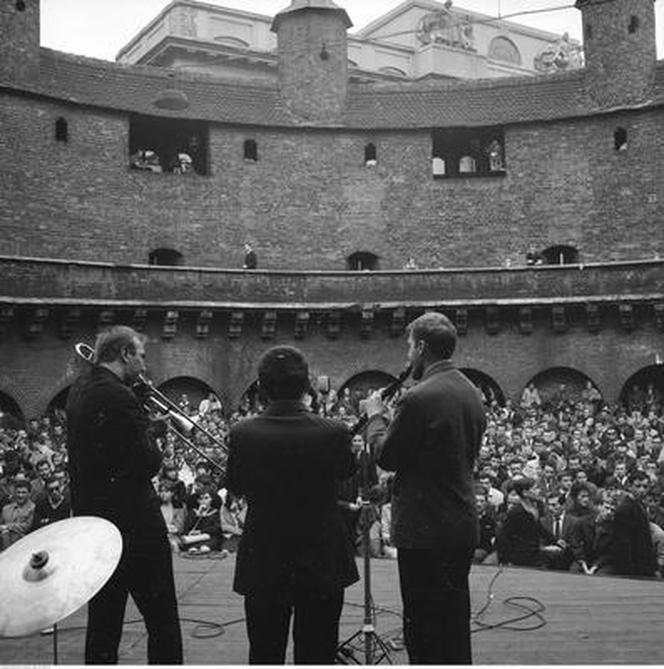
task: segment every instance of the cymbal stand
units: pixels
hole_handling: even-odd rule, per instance
[[[363,564],[364,619],[362,628],[340,644],[337,650],[337,662],[343,664],[362,664],[367,665],[380,664],[385,660],[388,664],[392,664],[389,647],[376,632],[374,621],[375,614],[371,589],[371,562],[370,533],[372,514],[371,503],[368,498],[369,486],[369,467],[373,465],[368,444],[365,443],[360,456],[361,467],[360,506],[360,521],[362,537],[361,545]],[[361,637],[363,642],[364,658],[363,662],[358,661],[353,652],[355,641]]]
[[[56,665],[58,664],[58,638],[57,623],[53,623],[53,664]]]

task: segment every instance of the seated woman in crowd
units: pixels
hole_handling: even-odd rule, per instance
[[[220,509],[220,520],[223,537],[223,548],[231,553],[236,552],[243,532],[240,520],[240,511],[237,498],[227,490]]]
[[[546,530],[541,522],[542,510],[533,479],[522,478],[512,481],[508,486],[508,509],[503,521],[498,528],[495,542],[499,563],[504,564],[510,564],[520,566],[542,566],[546,563],[540,546],[554,543],[554,537]]]
[[[161,502],[161,511],[167,527],[169,541],[174,552],[178,551],[180,547],[181,536],[184,530],[186,519],[186,510],[181,502],[176,496],[177,484],[170,480],[163,479],[159,482],[158,491]]]
[[[221,550],[223,539],[220,517],[220,500],[214,488],[205,488],[198,494],[198,506],[189,511],[185,525],[185,531],[181,539],[181,543],[184,549],[191,553],[203,553]]]

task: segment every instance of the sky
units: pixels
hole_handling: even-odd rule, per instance
[[[171,0],[41,0],[41,44],[52,49],[113,61],[119,50],[165,7]],[[556,8],[562,9],[513,17],[512,21],[560,34],[568,32],[570,37],[581,41],[581,12],[573,8],[574,0],[454,0],[455,7],[505,17],[511,14]],[[338,5],[346,9],[354,25],[349,32],[353,33],[400,4],[404,0],[335,0]],[[219,5],[272,16],[290,4],[290,0],[205,0],[209,4]],[[664,58],[664,0],[656,0],[658,58]]]

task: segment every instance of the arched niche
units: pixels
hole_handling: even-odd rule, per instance
[[[158,248],[150,251],[148,260],[150,265],[169,266],[178,266],[184,264],[184,258],[182,254],[175,249],[167,248]]]
[[[555,265],[574,264],[579,262],[579,253],[576,248],[568,245],[556,245],[547,248],[542,251],[541,254],[545,264]]]
[[[618,401],[629,409],[638,408],[646,411],[653,404],[655,409],[664,407],[664,364],[655,364],[641,369],[628,378],[622,388]]]
[[[352,271],[377,270],[379,265],[379,260],[378,256],[370,252],[364,251],[359,251],[348,256],[347,263],[348,269]]]
[[[58,392],[55,396],[49,403],[48,407],[47,412],[50,413],[54,411],[65,411],[68,396],[71,386],[67,386]]]
[[[175,377],[163,382],[158,386],[158,390],[174,403],[179,405],[185,394],[191,411],[196,411],[201,401],[211,393],[217,394],[215,390],[202,380],[193,377],[182,376]]]
[[[241,414],[261,412],[265,407],[267,403],[267,399],[263,394],[259,386],[257,378],[250,384],[242,395],[238,406],[238,410]],[[310,378],[309,388],[305,394],[305,402],[310,402],[313,411],[317,412],[318,408],[316,393],[313,389],[317,387],[317,383],[314,379]],[[308,394],[309,399],[306,398]]]
[[[543,404],[544,405],[555,403],[563,399],[568,401],[575,402],[581,401],[583,392],[589,382],[596,388],[596,384],[584,373],[576,369],[565,367],[554,367],[542,371],[535,375],[526,385],[533,383],[537,389]]]
[[[494,400],[502,407],[505,403],[505,397],[504,393],[497,382],[490,376],[478,370],[470,368],[460,368],[461,372],[479,389],[483,396],[486,403],[489,404]]]
[[[19,405],[14,398],[0,390],[0,411],[3,415],[0,419],[0,427],[3,427],[13,429],[18,429],[24,427],[25,423],[25,417]]]
[[[489,48],[489,58],[518,65],[522,65],[522,58],[519,49],[512,40],[504,36],[496,36],[491,42]]]

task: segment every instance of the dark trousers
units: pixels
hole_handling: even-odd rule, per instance
[[[452,555],[443,550],[406,549],[398,548],[398,561],[404,620],[404,640],[411,664],[471,664],[470,617],[470,599],[468,579],[473,551],[459,555]]]
[[[85,664],[118,664],[118,649],[121,638],[127,597],[131,595],[144,619],[148,634],[148,663],[153,664],[183,664],[182,642],[173,574],[171,551],[167,538],[163,536],[148,540],[123,537],[124,542],[123,553],[117,568],[105,585],[89,602],[85,654]]]
[[[303,587],[295,587],[267,592],[253,593],[245,596],[246,623],[250,647],[249,664],[285,664],[290,619],[293,614],[294,664],[334,664],[338,641],[339,621],[343,604],[343,588],[324,591]]]

